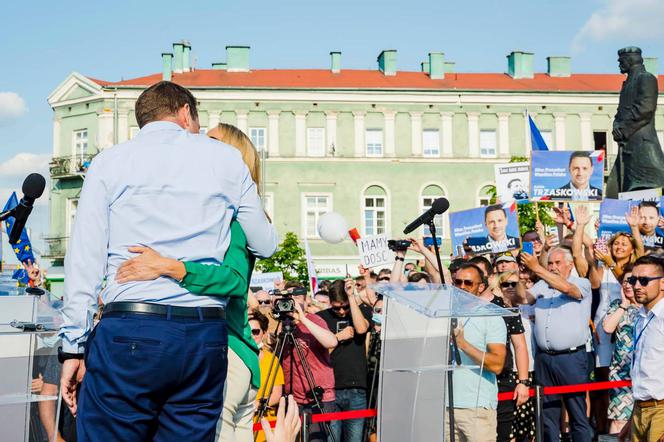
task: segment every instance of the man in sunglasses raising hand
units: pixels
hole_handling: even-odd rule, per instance
[[[632,275],[626,280],[633,288],[636,301],[642,304],[637,317],[634,329],[634,351],[630,376],[631,374],[634,405],[630,425],[625,425],[620,435],[620,440],[647,441],[660,441],[664,439],[664,376],[662,369],[664,362],[664,258],[646,255],[637,259],[634,265]]]

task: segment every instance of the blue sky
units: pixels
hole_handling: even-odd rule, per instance
[[[190,40],[197,68],[208,68],[213,61],[224,59],[224,47],[229,44],[251,45],[250,63],[253,68],[327,68],[330,50],[342,50],[342,68],[376,68],[376,55],[383,49],[397,49],[399,70],[417,70],[429,51],[443,51],[459,72],[505,72],[505,55],[515,49],[535,52],[536,70],[545,71],[547,55],[571,55],[573,72],[617,72],[616,49],[628,45],[639,45],[646,55],[659,57],[664,71],[664,0],[560,0],[444,1],[340,0],[327,2],[313,1],[214,1],[176,2],[164,0],[97,2],[83,1],[41,2],[9,2],[3,6],[0,33],[0,196],[4,204],[10,189],[20,189],[23,178],[31,171],[46,172],[51,150],[52,112],[46,101],[48,94],[73,70],[99,79],[116,80],[159,72],[161,68],[160,53],[170,50],[172,42],[182,39]],[[48,231],[47,199],[43,199],[29,222],[36,237]]]

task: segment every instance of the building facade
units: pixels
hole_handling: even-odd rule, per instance
[[[315,232],[319,217],[330,210],[340,213],[364,235],[383,233],[398,238],[405,225],[426,209],[437,196],[448,197],[451,212],[488,203],[487,188],[493,184],[494,164],[508,161],[512,156],[528,156],[530,143],[525,110],[532,116],[550,147],[556,150],[606,150],[611,161],[618,150],[610,135],[623,76],[618,74],[573,74],[568,57],[549,57],[547,73],[533,73],[533,54],[515,51],[507,56],[506,73],[458,73],[442,53],[430,53],[418,72],[397,70],[397,51],[387,50],[380,53],[376,70],[342,69],[340,52],[332,52],[329,69],[285,70],[253,70],[249,63],[250,47],[227,46],[225,63],[214,63],[211,69],[193,69],[190,64],[191,48],[187,42],[173,44],[173,52],[162,54],[162,73],[116,82],[98,80],[73,72],[47,98],[54,111],[50,209],[51,233],[46,257],[61,265],[87,166],[97,152],[132,138],[138,131],[133,108],[138,95],[148,86],[166,78],[189,88],[198,100],[200,121],[204,130],[223,122],[233,124],[248,134],[265,159],[262,191],[266,208],[281,234],[290,231],[308,239],[321,276],[345,274],[345,264],[355,274],[358,252],[350,240],[336,245],[325,244]],[[440,221],[445,253],[449,252],[447,215]],[[660,107],[656,116],[656,126],[664,129],[664,115]],[[647,59],[647,69],[655,71],[656,59]],[[192,158],[192,165],[205,158]],[[664,77],[659,77],[660,87],[664,86]]]

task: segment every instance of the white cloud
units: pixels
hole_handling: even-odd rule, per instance
[[[0,177],[21,177],[26,176],[30,173],[35,172],[40,173],[47,177],[49,166],[48,166],[51,158],[50,154],[37,154],[24,152],[17,154],[13,157],[0,164]]]
[[[664,1],[660,0],[603,0],[600,8],[592,14],[577,33],[572,44],[573,50],[579,51],[590,41],[601,42],[615,39],[624,42],[624,46],[635,44],[640,40],[646,40],[651,41],[664,36],[664,27],[661,23],[664,19]]]
[[[0,92],[0,125],[7,121],[18,118],[25,114],[28,110],[25,102],[21,96],[13,92]]]

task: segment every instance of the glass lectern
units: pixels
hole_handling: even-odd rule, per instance
[[[449,429],[447,424],[448,370],[481,370],[481,366],[457,365],[454,357],[450,358],[450,335],[451,325],[456,318],[463,318],[487,316],[509,316],[515,313],[485,301],[451,285],[410,283],[398,284],[377,284],[372,287],[375,291],[384,295],[383,322],[381,333],[382,344],[378,398],[378,437],[381,442],[426,441],[443,441]]]
[[[0,440],[23,442],[57,440],[56,424],[60,407],[59,393],[60,365],[57,360],[58,331],[61,321],[57,306],[51,302],[49,293],[40,289],[27,289],[24,294],[0,296]]]

